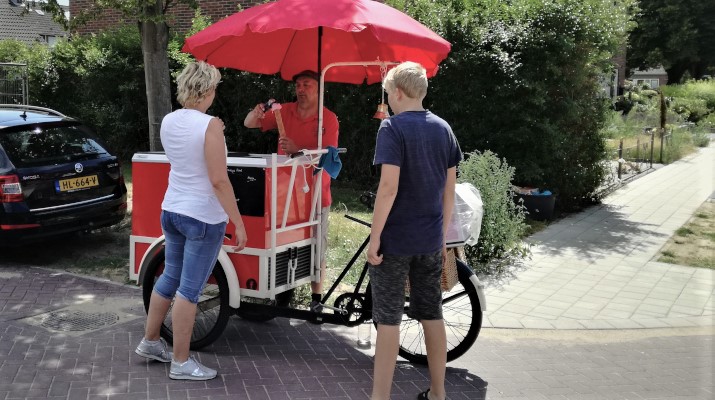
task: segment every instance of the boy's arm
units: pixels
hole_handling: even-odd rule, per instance
[[[447,177],[443,197],[443,237],[444,243],[446,246],[446,235],[451,219],[452,212],[454,207],[456,178],[456,167],[452,167],[447,170]]]
[[[382,164],[381,169],[381,176],[375,201],[368,253],[368,261],[373,265],[379,265],[382,261],[382,254],[378,254],[380,247],[380,238],[388,216],[394,203],[398,190],[400,171],[400,167],[388,164]]]

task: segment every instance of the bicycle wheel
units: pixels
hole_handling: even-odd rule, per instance
[[[217,262],[207,282],[204,286],[198,302],[195,320],[190,345],[190,350],[197,350],[211,344],[223,333],[231,313],[229,302],[229,292],[227,280],[221,265]],[[164,268],[164,250],[162,249],[150,263],[143,279],[143,296],[145,309],[148,313],[152,293],[155,282],[162,273]],[[172,317],[171,312],[174,304],[173,300],[161,328],[161,336],[169,342],[173,344]]]
[[[476,340],[481,328],[483,316],[476,288],[469,278],[473,273],[469,267],[457,259],[459,282],[450,292],[443,293],[443,315],[447,338],[447,361],[451,361],[463,355],[473,344]],[[400,328],[400,342],[399,355],[412,363],[421,364],[427,364],[427,357],[422,326],[418,321],[408,316],[409,302],[408,297]]]

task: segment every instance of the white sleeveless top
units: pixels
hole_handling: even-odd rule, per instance
[[[228,217],[215,194],[208,175],[204,150],[205,136],[210,121],[213,117],[196,110],[188,109],[179,109],[165,116],[161,125],[160,132],[161,142],[171,166],[168,186],[162,205],[162,209],[187,216],[209,224],[216,224],[227,221]]]

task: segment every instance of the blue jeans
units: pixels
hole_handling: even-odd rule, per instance
[[[200,294],[212,271],[222,245],[227,222],[211,225],[187,216],[163,210],[161,214],[161,223],[165,238],[165,265],[163,273],[157,281],[154,287],[156,293],[167,299],[172,299],[175,294],[194,304],[198,303]]]

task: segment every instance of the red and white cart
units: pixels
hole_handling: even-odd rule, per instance
[[[313,174],[313,155],[291,158],[275,154],[242,156],[229,155],[227,161],[229,178],[233,186],[248,238],[246,248],[239,253],[230,252],[231,247],[236,244],[234,238],[226,237],[218,262],[224,267],[227,280],[232,288],[229,304],[235,308],[239,307],[241,295],[257,298],[274,299],[276,295],[319,278],[320,270],[314,261],[321,242],[312,238],[311,229],[321,229],[318,202],[320,182]],[[133,199],[132,232],[130,238],[130,278],[142,282],[142,276],[148,265],[163,247],[163,239],[160,222],[161,203],[168,184],[169,165],[167,157],[162,153],[136,153],[133,158]],[[226,232],[233,232],[234,228],[230,222]]]

